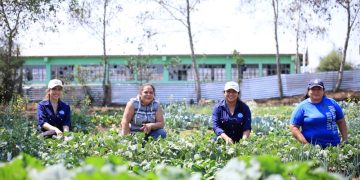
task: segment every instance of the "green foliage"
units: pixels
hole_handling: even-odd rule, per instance
[[[334,50],[335,51],[331,51],[328,55],[321,59],[319,66],[317,67],[317,71],[321,72],[332,71],[337,71],[339,70],[342,59],[342,54]],[[344,70],[349,70],[353,69],[351,63],[345,63],[344,68]]]
[[[340,146],[323,149],[318,146],[302,145],[293,138],[287,127],[288,120],[281,118],[289,109],[284,107],[276,109],[279,117],[275,114],[269,115],[259,113],[254,120],[252,133],[249,138],[233,145],[228,145],[221,141],[213,141],[214,133],[206,128],[199,128],[194,125],[200,125],[206,127],[211,115],[201,115],[190,112],[189,108],[194,107],[183,104],[174,104],[164,107],[166,123],[167,138],[154,141],[144,142],[144,133],[138,133],[126,136],[120,136],[117,128],[110,127],[118,115],[116,111],[108,114],[99,110],[93,115],[81,114],[94,125],[102,124],[109,128],[105,131],[94,131],[93,127],[84,125],[84,131],[75,131],[69,134],[70,140],[56,139],[43,139],[30,134],[31,142],[21,143],[22,148],[19,152],[27,153],[38,158],[42,166],[35,162],[30,165],[15,165],[18,169],[26,174],[21,176],[34,178],[54,173],[60,177],[72,179],[177,179],[226,179],[226,177],[250,177],[256,179],[276,178],[292,179],[339,179],[343,177],[328,172],[335,172],[348,177],[359,177],[360,133],[359,125],[360,120],[357,116],[360,104],[344,102],[340,103],[347,115],[349,115],[348,124],[351,124],[349,132],[349,142]],[[5,147],[3,142],[23,142],[24,137],[3,138],[3,134],[8,133],[1,133],[1,148]],[[0,179],[8,178],[14,171],[6,169],[7,175],[0,174]],[[0,165],[0,172],[18,159],[17,157],[9,163]],[[20,111],[13,108],[13,113],[23,117]],[[6,155],[9,150],[5,148],[0,150]],[[191,128],[186,135],[179,133]],[[36,149],[37,153],[32,152],[31,148]],[[9,125],[7,129],[13,129]],[[41,170],[43,166],[47,168]]]
[[[21,152],[26,152],[36,157],[38,152],[42,147],[43,143],[37,139],[36,132],[35,123],[27,118],[25,114],[25,108],[27,101],[21,98],[17,98],[9,103],[9,105],[3,109],[0,113],[0,161],[8,161],[19,154]]]
[[[15,88],[20,87],[19,82],[21,79],[21,77],[16,76],[16,72],[22,65],[24,61],[20,58],[17,56],[10,56],[8,52],[8,51],[12,51],[7,49],[5,50],[0,47],[0,85],[1,83],[0,90],[0,104],[4,104],[10,102],[13,97],[13,96],[17,89]],[[1,16],[0,14],[0,18],[1,20]]]

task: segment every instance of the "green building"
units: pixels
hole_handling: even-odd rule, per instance
[[[158,55],[144,56],[128,55],[126,56],[108,56],[109,64],[109,77],[111,83],[139,83],[143,82],[162,83],[187,83],[194,80],[191,65],[191,57],[188,55]],[[45,85],[50,79],[56,78],[64,80],[69,84],[77,84],[80,82],[84,82],[88,84],[101,84],[103,75],[102,56],[30,56],[24,57],[25,63],[23,70],[24,74],[24,82],[29,85],[36,84],[41,84]],[[207,55],[196,55],[197,63],[201,82],[223,82],[231,80],[237,80],[240,72],[232,54],[209,54]],[[276,63],[274,54],[245,54],[240,56],[244,59],[245,66],[242,69],[244,79],[275,75],[276,73]],[[280,54],[281,74],[291,74],[295,73],[295,55],[291,54]]]

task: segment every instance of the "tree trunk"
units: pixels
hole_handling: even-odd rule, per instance
[[[189,39],[190,46],[191,52],[192,65],[194,77],[195,83],[196,98],[197,102],[199,102],[201,98],[201,88],[200,83],[199,74],[197,66],[196,59],[195,55],[193,42],[191,29],[190,16],[190,9],[189,0],[186,0],[187,4],[187,27]]]
[[[281,98],[283,98],[282,79],[281,81],[280,61],[279,53],[278,36],[278,17],[278,0],[272,0],[272,4],[274,12],[274,24],[275,34],[276,52],[276,62],[277,72],[279,96]]]
[[[340,64],[340,66],[337,77],[337,81],[334,89],[333,92],[337,92],[340,88],[342,81],[343,77],[344,65],[345,65],[347,52],[348,44],[350,38],[350,34],[352,26],[352,24],[350,22],[351,19],[350,14],[351,16],[350,7],[350,2],[347,2],[346,6],[343,6],[346,8],[347,16],[347,28],[346,35],[343,52],[343,58]]]
[[[104,1],[103,14],[104,12],[103,17],[103,70],[104,68],[103,77],[103,92],[104,94],[102,106],[110,105],[111,101],[111,87],[109,77],[109,66],[106,48],[106,14],[107,12],[108,0],[106,0]]]

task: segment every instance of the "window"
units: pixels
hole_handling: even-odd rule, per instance
[[[257,64],[247,64],[242,66],[243,73],[242,75],[243,79],[247,79],[254,78],[258,77],[259,71],[259,65]],[[232,73],[232,78],[235,82],[238,78],[239,70],[237,66],[237,64],[232,64],[231,75]]]
[[[89,82],[94,81],[102,81],[103,79],[103,66],[99,65],[80,65],[78,69],[78,79],[81,81]]]
[[[225,68],[225,64],[201,64],[203,65],[199,65],[199,77],[201,81],[213,82],[214,81],[225,81],[226,79]]]
[[[51,68],[51,79],[55,79],[54,78],[65,80],[72,81],[74,80],[74,65],[52,65]]]
[[[192,65],[171,65],[173,66],[169,66],[169,79],[172,80],[184,81],[189,80],[194,80],[192,71],[191,66]]]
[[[134,75],[130,68],[129,69],[127,65],[118,65],[114,64],[116,65],[110,65],[109,72],[110,80],[113,81],[119,81],[134,80]]]
[[[277,72],[276,68],[276,64],[264,64],[263,67],[263,76],[269,76],[278,74],[275,72]],[[280,64],[280,68],[281,74],[290,74],[290,64]]]
[[[44,65],[25,65],[23,68],[23,78],[24,82],[31,81],[45,81],[46,75],[46,66]]]
[[[163,70],[163,65],[147,65],[139,69],[138,76],[138,80],[143,81],[143,80],[147,81],[154,80],[162,80],[163,78],[163,74],[164,68]]]

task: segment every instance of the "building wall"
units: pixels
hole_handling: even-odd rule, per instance
[[[319,78],[324,81],[325,89],[328,91],[332,91],[336,83],[337,72],[320,72],[322,73],[291,74],[283,75],[281,76],[284,96],[304,95],[307,87],[307,84],[310,79]],[[245,79],[241,84],[241,99],[246,100],[262,99],[279,97],[277,80],[277,76],[268,76],[266,77],[262,77],[250,79]],[[183,102],[190,103],[191,101],[196,99],[195,86],[193,82],[186,82],[184,83],[154,83],[156,90],[156,98],[162,103],[166,104],[174,102]],[[112,103],[119,104],[126,104],[129,99],[137,95],[139,84],[129,83],[114,83],[112,86]],[[223,93],[224,82],[210,82],[206,83],[201,83],[201,92],[202,98],[217,102],[224,98]],[[72,104],[78,104],[85,98],[84,87],[73,85],[66,85],[64,89],[64,95],[62,99],[66,102]],[[360,70],[354,70],[352,71],[345,71],[341,89],[347,90],[360,91]],[[25,89],[25,96],[32,101],[40,101],[44,97],[46,86],[32,86],[29,88]],[[94,105],[101,105],[103,94],[101,85],[91,85],[89,88],[90,93],[94,100]]]
[[[22,57],[25,59],[24,72],[25,77],[24,81],[27,86],[35,85],[45,85],[51,78],[58,78],[62,80],[67,84],[78,85],[80,84],[81,75],[86,75],[90,74],[88,79],[84,83],[92,85],[101,84],[102,80],[102,56],[49,56],[47,57],[33,56],[31,57]],[[111,83],[141,83],[148,80],[141,81],[138,74],[134,73],[132,78],[117,75],[118,71],[124,71],[124,74],[131,73],[130,70],[125,68],[130,62],[137,62],[133,59],[147,58],[146,63],[153,65],[154,72],[160,68],[162,71],[159,75],[149,72],[144,72],[145,78],[147,73],[155,77],[149,82],[156,83],[186,83],[193,80],[191,69],[183,70],[176,66],[176,68],[168,68],[172,65],[171,63],[174,59],[178,60],[179,66],[184,65],[188,68],[191,67],[191,57],[188,55],[168,55],[134,56],[128,55],[126,56],[109,56],[110,72]],[[234,68],[235,62],[231,54],[227,54],[211,55],[197,55],[197,61],[198,67],[202,76],[202,82],[220,82],[232,80],[236,80],[237,76],[237,72]],[[274,54],[268,54],[256,55],[249,54],[241,56],[245,59],[245,64],[249,66],[246,72],[244,70],[244,76],[254,77],[261,77],[271,75],[274,71],[268,71],[267,67],[273,68],[276,64]],[[292,74],[295,72],[295,63],[294,65],[295,56],[291,54],[281,54],[281,64],[285,64],[288,69],[285,73]],[[179,75],[172,76],[169,71],[175,69]],[[68,73],[70,75],[62,75]],[[220,77],[212,77],[219,76],[220,73]]]

